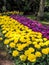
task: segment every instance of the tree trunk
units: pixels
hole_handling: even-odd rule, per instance
[[[47,0],[40,0],[40,2],[39,11],[37,16],[37,20],[43,19],[44,13],[45,1]]]

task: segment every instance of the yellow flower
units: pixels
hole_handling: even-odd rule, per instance
[[[39,39],[40,42],[43,42],[43,39]]]
[[[4,31],[2,31],[3,34],[7,32],[5,29]]]
[[[1,38],[0,36],[0,41],[3,40],[2,36]]]
[[[24,48],[29,45],[25,43],[26,44],[22,44],[22,47]]]
[[[48,52],[49,54],[49,48],[46,48]]]
[[[17,43],[18,42],[18,38],[15,38],[14,41],[14,43]]]
[[[43,55],[38,51],[36,52],[35,53],[36,57],[41,57]]]
[[[38,43],[36,42],[31,43],[34,45],[35,45]]]
[[[34,54],[30,54],[28,57],[28,60],[31,62],[35,62],[36,60],[36,56]]]
[[[26,42],[26,38],[25,40],[24,36],[21,36],[20,41],[22,42]],[[22,34],[23,34],[23,33],[22,32]]]
[[[4,42],[4,44],[9,44],[10,40],[9,42],[9,39],[5,39]]]
[[[35,37],[32,37],[32,41],[36,40],[35,39]]]
[[[39,45],[43,47],[44,45],[45,47],[45,43],[40,42]]]
[[[22,51],[23,49],[22,45],[19,45],[17,49],[17,50]]]
[[[15,48],[15,43],[12,42],[8,45],[12,48]]]
[[[27,43],[28,45],[32,43],[30,40],[27,40]]]
[[[11,37],[11,32],[10,31],[6,33],[5,36],[6,37]]]
[[[36,42],[39,42],[39,39],[35,39]]]
[[[36,33],[40,36],[42,36],[42,33],[38,32],[40,33]]]
[[[38,49],[40,49],[41,48],[39,44],[35,44],[34,47]]]
[[[34,48],[30,47],[29,50],[30,52],[34,52],[35,51]]]
[[[37,38],[39,38],[39,39],[43,37],[40,35],[38,35]]]
[[[16,46],[17,47],[21,46],[22,44],[21,43],[17,43]]]
[[[45,45],[48,46],[49,44],[49,40],[45,42]]]
[[[48,52],[47,48],[43,49],[42,50],[43,55],[44,54],[48,54]]]
[[[27,59],[26,55],[20,55],[21,62],[22,61],[26,61],[26,57]]]
[[[47,41],[47,38],[43,38],[44,41]]]
[[[15,57],[19,55],[19,52],[16,50],[14,50],[12,54],[13,57]]]
[[[27,56],[31,54],[32,53],[28,50],[27,50],[23,53]]]
[[[11,38],[8,39],[11,41],[13,41],[15,39],[11,37]]]

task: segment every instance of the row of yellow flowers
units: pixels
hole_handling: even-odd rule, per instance
[[[7,15],[16,14],[23,15],[24,12],[14,11],[9,11],[11,12],[6,12],[0,13],[0,15]]]
[[[39,32],[35,32],[30,29],[27,27],[23,25],[17,21],[7,16],[0,16],[0,26],[2,30],[3,31],[1,31],[4,36],[4,38],[2,37],[0,37],[0,40],[3,40],[4,44],[9,48],[11,48],[11,54],[12,56],[17,58],[17,57],[22,61],[26,61],[27,60],[31,62],[35,62],[39,56],[40,57],[41,57],[46,54],[49,54],[49,40],[46,39],[48,38],[43,38],[42,34]],[[10,50],[9,49],[9,51],[10,51]]]

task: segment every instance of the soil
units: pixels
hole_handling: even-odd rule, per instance
[[[6,56],[8,56],[5,51],[0,51],[0,65],[15,65],[13,61],[12,59],[11,61],[11,59]]]
[[[13,61],[7,60],[1,60],[0,58],[0,65],[14,65]]]

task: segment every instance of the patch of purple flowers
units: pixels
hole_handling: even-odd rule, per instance
[[[40,32],[44,35],[42,36],[47,38],[48,40],[49,38],[49,26],[45,26],[38,22],[39,21],[32,20],[24,16],[18,15],[11,15],[10,17],[16,20],[19,20],[17,21],[21,23],[26,26],[27,26],[34,31],[39,32]]]

